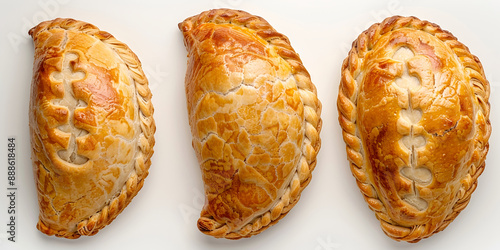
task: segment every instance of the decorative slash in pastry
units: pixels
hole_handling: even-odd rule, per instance
[[[483,170],[491,129],[489,118],[490,108],[488,101],[490,89],[479,60],[450,33],[441,29],[438,25],[412,17],[395,16],[373,25],[358,37],[343,64],[337,105],[350,167],[365,200],[381,222],[382,229],[390,237],[399,241],[417,242],[446,228],[466,206],[477,184],[477,179]]]
[[[37,228],[45,234],[68,238],[77,238],[83,235],[93,235],[109,223],[126,207],[141,188],[151,163],[150,159],[153,153],[155,125],[148,82],[142,70],[140,61],[130,49],[111,35],[88,23],[71,19],[57,19],[40,23],[29,31],[34,40],[35,54],[29,111],[33,169],[37,187],[40,213]]]
[[[311,179],[311,173],[316,165],[316,156],[320,148],[321,105],[316,95],[316,90],[298,55],[290,45],[288,38],[274,30],[265,20],[242,11],[223,9],[218,9],[204,12],[179,24],[188,53],[188,65],[185,84],[189,119],[193,139],[192,143],[199,161],[205,186],[206,201],[197,226],[203,233],[220,238],[237,239],[258,234],[281,219],[298,201],[301,193]]]

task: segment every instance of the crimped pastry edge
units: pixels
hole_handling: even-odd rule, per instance
[[[489,147],[488,140],[491,134],[491,125],[489,119],[490,105],[488,101],[490,90],[489,84],[485,77],[483,68],[478,58],[470,53],[469,49],[448,31],[442,29],[436,24],[413,17],[392,16],[379,23],[373,24],[370,28],[360,34],[354,42],[348,56],[343,62],[337,104],[339,116],[339,123],[341,127],[351,171],[365,200],[380,222],[384,233],[394,240],[415,243],[445,229],[467,205],[473,192],[477,185],[477,179],[483,171],[485,166],[485,158]],[[405,27],[411,27],[429,33],[448,45],[457,56],[471,78],[471,82],[476,81],[478,85],[471,83],[476,99],[479,104],[478,110],[486,125],[482,142],[475,139],[474,154],[479,156],[478,161],[472,163],[459,191],[460,197],[453,207],[451,213],[447,215],[443,222],[434,232],[425,235],[425,224],[418,227],[408,228],[392,224],[390,219],[385,212],[385,208],[382,202],[378,199],[376,190],[368,180],[367,174],[361,168],[363,164],[362,142],[357,132],[356,113],[357,96],[358,86],[355,79],[359,73],[361,62],[366,52],[370,50],[377,41],[379,36],[391,31]]]
[[[317,97],[316,88],[311,81],[309,74],[303,65],[297,53],[293,50],[287,37],[282,34],[277,32],[269,23],[259,16],[255,16],[244,11],[228,9],[215,9],[213,10],[205,11],[199,14],[188,18],[179,24],[179,29],[185,34],[195,27],[203,23],[210,22],[220,24],[225,23],[229,23],[255,30],[257,35],[267,41],[269,45],[276,47],[278,54],[292,66],[292,73],[297,82],[297,86],[302,101],[304,105],[305,127],[305,139],[302,148],[302,156],[296,168],[296,171],[283,195],[274,207],[255,218],[235,232],[231,232],[228,226],[217,222],[208,214],[201,214],[197,224],[200,231],[206,234],[218,238],[237,239],[250,237],[260,233],[276,223],[287,214],[299,200],[302,191],[309,183],[311,179],[313,171],[316,165],[316,158],[321,146],[321,141],[319,135],[322,126],[321,113],[321,104]]]
[[[134,171],[131,173],[121,191],[113,198],[98,212],[86,219],[78,223],[76,232],[69,232],[65,230],[54,230],[50,228],[39,218],[37,225],[37,229],[47,235],[75,239],[83,235],[88,236],[94,235],[101,229],[112,222],[116,218],[138,193],[144,184],[144,180],[147,176],[151,162],[151,157],[154,151],[153,148],[155,143],[154,134],[156,130],[155,122],[153,118],[154,109],[151,100],[152,94],[148,86],[148,81],[141,67],[141,63],[138,58],[127,45],[119,41],[107,32],[99,30],[97,27],[89,23],[69,18],[55,18],[57,19],[42,22],[28,31],[29,35],[35,40],[39,32],[55,28],[70,30],[75,30],[93,36],[110,47],[123,61],[126,65],[130,73],[130,77],[134,80],[136,93],[138,95],[137,102],[139,109],[139,116],[141,132],[138,138],[139,151],[135,161]],[[34,160],[32,164],[38,164]]]

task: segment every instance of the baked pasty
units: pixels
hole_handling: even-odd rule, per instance
[[[489,98],[490,88],[479,59],[471,54],[468,49],[450,33],[441,29],[438,25],[412,17],[394,16],[374,25],[360,35],[354,43],[348,57],[344,60],[338,98],[338,112],[351,170],[366,201],[380,221],[383,231],[390,237],[398,241],[416,242],[446,228],[466,206],[477,184],[477,179],[483,171],[485,159],[489,147],[488,140],[491,134]]]
[[[298,55],[290,45],[288,38],[274,30],[263,18],[241,11],[226,9],[215,9],[189,18],[179,24],[188,53],[188,63],[185,84],[188,112],[192,135],[192,144],[200,164],[205,187],[206,201],[198,221],[198,228],[204,233],[219,238],[237,239],[258,234],[281,219],[298,201],[302,190],[307,186],[316,163],[316,156],[320,148],[321,105],[316,95],[316,90]]]
[[[155,125],[153,118],[153,109],[148,82],[142,70],[140,61],[130,49],[111,35],[88,23],[71,19],[57,19],[41,23],[29,31],[34,40],[35,54],[29,111],[33,169],[37,187],[40,213],[37,228],[45,234],[68,238],[77,238],[83,235],[93,235],[113,220],[129,203],[142,187],[151,163],[150,159],[153,153]]]

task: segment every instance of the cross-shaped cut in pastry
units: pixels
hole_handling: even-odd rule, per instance
[[[112,221],[131,201],[141,188],[147,175],[153,150],[155,126],[151,101],[151,94],[139,60],[129,48],[109,34],[88,23],[71,19],[57,19],[40,23],[29,31],[34,40],[35,56],[30,103],[30,130],[33,168],[37,187],[40,213],[37,228],[45,234],[68,238],[77,238],[83,235],[93,235]]]
[[[411,17],[394,16],[374,25],[358,37],[343,64],[337,105],[350,167],[359,187],[369,206],[376,214],[385,233],[392,239],[416,242],[446,228],[466,206],[477,184],[477,179],[483,170],[491,128],[489,120],[489,86],[478,58],[469,53],[468,48],[456,40],[454,36],[434,24]]]
[[[189,56],[186,83],[187,106],[193,139],[193,145],[201,167],[207,200],[198,222],[198,227],[202,232],[212,236],[233,239],[252,236],[261,232],[286,215],[299,199],[301,192],[309,183],[320,146],[319,134],[321,127],[320,111],[321,106],[308,73],[286,37],[273,29],[265,20],[242,11],[219,9],[204,12],[179,24]]]

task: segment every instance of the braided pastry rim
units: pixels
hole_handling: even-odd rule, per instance
[[[266,41],[269,46],[274,46],[279,56],[292,66],[292,74],[295,79],[301,100],[304,106],[304,139],[301,158],[298,162],[290,182],[283,195],[277,199],[277,203],[267,211],[256,217],[236,231],[230,231],[229,227],[214,220],[212,216],[201,213],[197,225],[202,233],[219,238],[235,239],[247,238],[260,233],[276,223],[287,214],[299,200],[302,191],[311,181],[313,171],[316,165],[316,158],[321,146],[320,133],[322,125],[321,114],[321,103],[317,97],[317,92],[308,72],[303,65],[298,54],[294,50],[286,36],[278,32],[262,17],[253,15],[245,11],[221,8],[206,11],[186,19],[178,25],[184,35],[192,29],[203,23],[230,24],[254,30],[258,36]]]
[[[154,134],[156,130],[155,122],[153,117],[154,109],[151,101],[152,95],[148,85],[148,81],[142,69],[141,62],[132,50],[125,44],[119,41],[115,38],[110,33],[100,30],[95,26],[89,23],[69,18],[58,18],[51,20],[42,22],[28,31],[28,33],[34,40],[38,33],[46,30],[53,29],[76,30],[80,32],[91,36],[99,40],[105,44],[115,52],[127,67],[130,78],[133,79],[138,109],[141,132],[138,136],[138,151],[136,155],[134,167],[123,187],[113,198],[109,200],[103,208],[77,224],[77,229],[74,233],[66,230],[55,230],[49,227],[42,221],[40,216],[36,228],[46,235],[75,239],[81,236],[91,236],[96,234],[101,229],[112,222],[124,209],[138,193],[144,184],[144,180],[148,175],[151,162],[151,158],[154,152],[153,148],[155,143]],[[33,164],[42,164],[40,161],[36,162],[33,158]]]
[[[352,173],[365,200],[378,219],[385,234],[397,241],[417,242],[445,229],[467,205],[473,192],[477,185],[477,179],[484,170],[486,155],[489,147],[488,140],[491,134],[491,126],[489,118],[490,108],[489,102],[490,86],[486,79],[482,65],[478,58],[470,53],[469,49],[448,31],[441,29],[439,25],[427,21],[423,21],[413,16],[409,17],[394,16],[387,18],[380,23],[373,24],[370,28],[360,34],[354,42],[348,56],[343,62],[337,104],[339,116],[339,123],[342,128],[343,139],[346,144],[346,151]],[[409,27],[429,33],[447,45],[455,54],[471,79],[469,83],[472,87],[476,101],[479,105],[475,115],[486,122],[484,130],[476,134],[474,140],[474,151],[473,156],[476,160],[470,164],[468,174],[462,179],[457,202],[453,205],[452,212],[448,214],[436,230],[425,235],[421,235],[415,227],[409,228],[392,224],[390,219],[385,212],[385,207],[378,197],[376,189],[370,181],[363,169],[364,156],[362,142],[358,132],[356,117],[356,112],[358,84],[356,79],[360,72],[361,62],[366,52],[370,51],[377,41],[377,37],[400,28],[407,28]],[[475,124],[479,127],[476,119]]]

